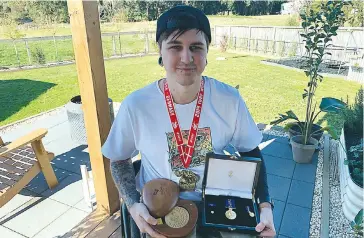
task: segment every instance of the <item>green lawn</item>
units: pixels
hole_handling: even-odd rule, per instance
[[[36,48],[40,48],[44,54],[46,63],[51,62],[74,60],[74,55],[72,41],[71,39],[65,39],[63,40],[57,40],[56,45],[58,54],[57,56],[53,40],[27,42],[31,53],[31,64],[36,66],[37,62],[33,55]],[[120,35],[121,49],[120,48],[119,38],[115,36],[115,55],[128,54],[142,53],[145,49],[145,35]],[[18,64],[13,43],[0,43],[0,66],[6,66],[17,67]],[[16,47],[18,51],[20,66],[29,65],[29,60],[25,42],[17,42]],[[113,41],[111,36],[104,36],[102,38],[104,57],[111,57],[113,54]],[[153,41],[150,34],[149,45],[150,52],[153,52]]]
[[[21,42],[16,43],[16,47],[18,51],[19,61],[17,59],[13,43],[0,43],[0,66],[11,67],[18,67],[20,62],[21,66],[32,64],[37,64],[34,54],[36,48],[40,48],[44,54],[46,64],[52,62],[74,60],[73,48],[71,39],[58,40],[55,47],[53,40],[46,41],[28,42],[31,54],[30,63],[25,43]],[[281,26],[286,24],[287,15],[268,15],[266,16],[208,16],[212,28],[216,25],[274,25]],[[118,37],[115,38],[116,54],[142,53],[145,49],[145,39],[144,35],[125,35],[120,37],[122,47],[119,49],[119,41]],[[144,31],[148,29],[155,32],[156,24],[155,20],[150,22],[120,23],[116,24],[110,23],[101,24],[101,28],[102,32],[133,31]],[[26,37],[43,36],[52,36],[53,32],[53,28],[44,28],[42,29],[36,29],[22,30],[21,32]],[[109,57],[113,55],[113,44],[112,37],[103,37],[104,56]],[[56,35],[71,35],[71,31],[69,23],[56,26]],[[150,35],[149,44],[149,48],[151,52],[156,49],[153,47],[154,35]],[[0,39],[4,37],[4,27],[0,26]],[[55,52],[57,47],[58,55]]]
[[[240,91],[248,106],[256,122],[268,123],[274,119],[277,115],[291,109],[299,116],[304,115],[305,103],[302,99],[303,90],[308,83],[303,73],[271,66],[260,64],[262,58],[231,53],[222,53],[212,50],[209,54],[209,63],[204,74],[216,78],[233,86],[240,85]],[[16,121],[65,104],[75,95],[79,94],[76,69],[75,65],[55,67],[14,72],[0,73],[0,126]],[[105,61],[109,97],[118,102],[123,100],[129,93],[150,83],[164,76],[164,71],[157,63],[157,56],[143,57]],[[347,94],[352,101],[360,85],[356,83],[333,78],[325,78],[324,82],[320,83],[317,93],[318,98],[325,97],[347,98]],[[327,120],[338,128],[342,125],[337,117],[321,117],[323,126]],[[226,61],[215,61],[218,56],[228,57]]]
[[[288,15],[273,15],[251,16],[224,16],[208,15],[211,27],[213,27],[216,25],[244,25],[279,26],[283,26],[287,25]],[[146,21],[142,22],[136,22],[114,23],[109,23],[101,24],[101,32],[112,32],[121,31],[125,32],[130,31],[143,31],[148,29],[155,32],[156,26],[156,21]],[[21,34],[25,34],[25,37],[46,36],[52,36],[55,28],[56,30],[56,35],[71,35],[71,29],[69,24],[60,24],[55,27],[51,28],[32,29],[26,30],[21,30]],[[0,26],[0,39],[6,38],[4,34],[5,30],[4,26]]]

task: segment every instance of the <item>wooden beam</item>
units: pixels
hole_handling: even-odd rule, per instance
[[[110,161],[102,156],[101,148],[107,137],[111,126],[109,107],[102,46],[98,7],[98,1],[67,0],[72,33],[72,37],[81,96],[87,135],[87,139],[96,194],[97,205],[97,209],[105,212],[111,215],[118,210],[120,203],[118,193],[110,173]]]

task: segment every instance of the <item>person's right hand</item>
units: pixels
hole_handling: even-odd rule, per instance
[[[166,237],[153,230],[150,225],[155,225],[157,224],[157,220],[153,217],[150,214],[148,210],[144,204],[142,203],[135,203],[130,207],[129,212],[138,227],[140,231],[140,232],[149,234],[151,237],[158,238],[166,238]]]

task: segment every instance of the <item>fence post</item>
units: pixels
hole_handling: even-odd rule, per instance
[[[113,50],[113,56],[117,55],[116,54],[116,48],[115,37],[113,34],[112,38]]]
[[[216,48],[217,42],[217,27],[215,24],[214,29],[214,45]]]
[[[273,56],[275,54],[276,42],[276,27],[274,27],[273,41],[273,45],[272,54]]]
[[[248,45],[248,51],[250,51],[250,47],[251,35],[251,26],[249,26],[249,32]]]
[[[232,43],[232,39],[231,34],[232,36],[231,26],[229,26],[229,44],[227,45],[231,45]]]
[[[121,45],[120,32],[118,31],[119,47],[120,51],[120,56],[122,56],[122,50]]]
[[[237,47],[236,46],[236,41],[237,37],[235,35],[234,38],[234,45],[235,51]]]
[[[31,62],[31,55],[27,40],[25,40],[25,43],[27,52],[29,65],[33,64]]]
[[[57,63],[58,61],[58,51],[56,42],[55,35],[53,35],[53,40],[56,53],[55,59]]]
[[[149,54],[149,36],[147,31],[145,35],[146,37],[146,41],[145,44],[146,42],[145,49],[145,54]]]

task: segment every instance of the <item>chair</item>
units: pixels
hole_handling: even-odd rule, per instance
[[[17,194],[40,172],[42,171],[49,187],[49,188],[53,188],[58,185],[58,181],[56,177],[50,162],[54,158],[54,154],[46,151],[41,140],[47,133],[47,129],[38,129],[12,142],[4,143],[0,136],[0,208],[13,198]]]

